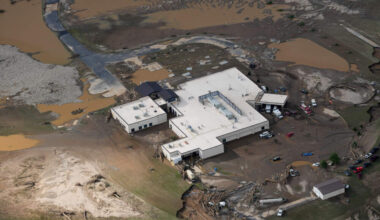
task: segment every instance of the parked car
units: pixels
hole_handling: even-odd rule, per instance
[[[380,149],[377,147],[375,147],[371,149],[370,153],[374,154]]]
[[[304,94],[308,94],[308,91],[305,89],[301,89],[300,92]]]
[[[295,176],[299,176],[299,172],[295,170],[292,168],[290,168],[289,171],[290,176],[295,177]]]
[[[375,162],[378,158],[378,156],[376,155],[374,155],[369,158],[371,162]]]
[[[281,209],[279,209],[277,213],[277,216],[280,217],[284,216],[285,212],[285,210]]]
[[[314,154],[311,152],[305,152],[307,153],[302,153],[302,156],[312,156]]]
[[[351,176],[353,174],[349,171],[351,170],[345,170],[344,173],[346,176]]]
[[[367,162],[363,164],[363,167],[366,168],[370,166],[372,164],[369,162]]]
[[[366,159],[367,159],[371,157],[372,155],[372,153],[370,152],[368,153],[364,156]]]
[[[317,167],[321,166],[320,165],[320,162],[316,162],[312,164],[312,166]]]
[[[303,103],[301,103],[300,108],[308,115],[310,115],[312,112],[310,108],[310,107],[307,106]]]
[[[291,137],[294,135],[294,132],[290,132],[286,134],[286,137],[290,138]]]
[[[360,159],[356,160],[353,164],[353,165],[357,165],[363,162],[363,160]]]
[[[352,165],[348,167],[350,168],[348,169],[352,170],[356,170],[357,166]]]
[[[357,174],[362,172],[364,168],[362,167],[358,167],[353,171],[356,175]]]
[[[279,88],[281,92],[286,92],[287,90],[285,87],[281,87]]]
[[[273,157],[272,161],[273,160],[274,161],[278,161],[282,159],[278,156],[274,156],[276,157]]]
[[[264,132],[258,135],[260,136],[258,137],[267,139],[273,137],[273,134],[272,133],[268,131],[264,131]]]
[[[315,99],[311,99],[311,104],[314,108],[315,107],[317,106],[317,103]]]

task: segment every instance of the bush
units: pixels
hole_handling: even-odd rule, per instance
[[[326,169],[328,165],[326,161],[324,160],[322,160],[320,164],[322,168]]]
[[[352,145],[352,147],[356,148],[357,146],[358,148],[358,145],[356,141],[354,141]]]
[[[299,24],[298,22],[298,26],[302,27],[306,25],[305,24],[304,22],[300,22]]]
[[[267,4],[270,5],[274,3],[272,1],[268,1]]]
[[[329,159],[335,164],[339,164],[340,160],[340,159],[337,153],[334,153],[330,155]]]
[[[288,18],[290,19],[294,19],[295,17],[295,15],[289,15]]]

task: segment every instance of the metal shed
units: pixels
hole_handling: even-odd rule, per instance
[[[168,102],[170,102],[175,101],[178,97],[178,96],[175,92],[170,89],[164,89],[160,91],[159,90],[158,96]]]

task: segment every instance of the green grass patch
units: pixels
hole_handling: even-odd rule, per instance
[[[175,219],[176,212],[181,208],[182,204],[180,200],[182,195],[190,186],[187,182],[183,180],[181,176],[176,169],[160,162],[160,161],[154,159],[154,171],[151,171],[149,176],[147,180],[132,189],[132,192],[142,198],[149,203],[167,213]]]
[[[342,110],[338,110],[338,112],[343,118],[351,129],[355,129],[353,128],[359,129],[361,125],[363,125],[369,122],[370,118],[370,114],[368,112],[370,106],[361,107],[351,106],[353,107],[349,107]]]
[[[54,130],[50,123],[54,118],[50,113],[41,113],[33,106],[19,106],[15,107],[7,107],[0,109],[0,135],[7,135],[16,134],[20,133],[28,135],[38,134],[52,132]]]

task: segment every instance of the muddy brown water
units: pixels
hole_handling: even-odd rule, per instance
[[[9,44],[18,47],[21,51],[29,53],[35,53],[32,57],[44,63],[57,64],[67,64],[69,61],[70,53],[65,48],[54,33],[50,31],[43,21],[41,0],[20,1],[12,5],[9,0],[0,0],[0,8],[6,11],[0,14],[0,44]]]
[[[275,21],[282,17],[285,13],[280,10],[288,9],[290,6],[277,4],[273,5],[267,5],[265,8],[259,9],[255,3],[252,7],[246,6],[242,8],[237,8],[236,4],[231,6],[233,7],[221,6],[212,7],[206,4],[203,3],[197,4],[184,9],[165,11],[160,11],[146,15],[149,17],[143,22],[148,23],[154,23],[163,22],[166,24],[160,28],[173,28],[183,30],[190,30],[200,28],[223,25],[228,25],[246,22],[256,19],[263,19],[272,16],[274,21]],[[264,12],[269,9],[271,10],[271,14],[270,14]]]
[[[37,140],[28,138],[21,134],[16,134],[14,135],[4,136],[0,136],[0,151],[12,151],[24,149],[28,148],[33,147],[39,143],[39,141]]]
[[[343,58],[329,50],[317,44],[310,40],[302,38],[298,38],[279,44],[273,43],[268,46],[271,48],[276,48],[280,50],[276,54],[276,60],[281,61],[286,61],[294,63],[294,65],[303,65],[315,67],[325,69],[332,69],[346,72],[350,70],[350,66],[348,62]]]
[[[105,108],[115,103],[114,98],[105,98],[100,95],[93,95],[89,94],[88,90],[89,84],[86,84],[83,90],[83,95],[79,98],[82,102],[69,103],[61,105],[57,105],[37,104],[37,108],[41,113],[51,111],[60,115],[58,118],[51,123],[55,125],[59,126],[71,121],[75,119],[78,119],[87,114],[94,111]],[[79,109],[83,109],[83,112],[76,114],[72,114],[72,112]]]
[[[106,4],[105,0],[75,0],[74,4],[71,5],[71,7],[75,12],[74,14],[83,20],[97,16],[100,16],[117,10],[128,9],[134,8],[134,7],[146,5],[146,1],[144,0],[110,0]]]
[[[167,71],[169,70],[163,69],[162,69],[154,71],[150,71],[146,69],[140,69],[134,73],[131,79],[136,85],[138,85],[143,82],[148,81],[159,81],[168,78],[168,75],[171,73]]]

